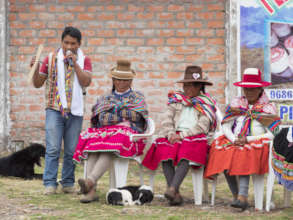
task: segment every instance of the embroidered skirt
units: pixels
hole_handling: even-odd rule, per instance
[[[288,190],[293,191],[293,146],[289,147],[287,146],[289,145],[281,145],[279,146],[274,146],[273,151],[272,166],[274,170],[274,172],[278,179],[280,184],[284,185]]]
[[[230,175],[245,175],[256,174],[260,175],[264,174],[268,172],[269,143],[270,139],[264,138],[254,141],[252,141],[242,146],[233,144],[223,135],[214,140],[212,144],[209,155],[207,166],[204,173],[205,178],[212,178],[213,175],[221,173],[226,170],[227,170]]]
[[[161,161],[165,161],[172,160],[175,167],[180,161],[180,160],[185,159],[193,163],[202,165],[206,165],[207,155],[209,147],[207,143],[207,139],[205,134],[202,134],[194,136],[185,138],[181,141],[173,144],[170,143],[167,138],[158,138],[152,145],[148,151],[142,163],[146,167],[152,170],[156,170]]]
[[[81,159],[87,159],[87,152],[111,152],[115,153],[118,157],[130,158],[141,155],[145,146],[143,140],[139,140],[135,142],[131,142],[129,136],[134,133],[138,133],[129,127],[118,125],[110,125],[112,126],[107,126],[100,128],[89,128],[85,131],[81,133],[79,139],[75,152],[73,156],[73,160],[79,163],[81,162]]]

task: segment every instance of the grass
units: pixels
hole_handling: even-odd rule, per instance
[[[105,195],[108,189],[109,180],[108,173],[104,175],[98,184],[98,193],[101,201],[88,204],[81,204],[79,201],[79,195],[75,194],[74,195],[62,194],[59,188],[58,194],[47,196],[43,195],[43,188],[42,181],[38,180],[23,180],[16,178],[8,178],[0,177],[0,213],[1,219],[47,219],[51,220],[60,219],[123,219],[137,220],[140,219],[161,219],[174,220],[197,219],[255,219],[293,219],[293,208],[282,209],[283,190],[282,187],[276,184],[274,188],[274,201],[277,208],[270,213],[253,211],[253,207],[244,212],[239,212],[229,207],[229,203],[231,200],[231,194],[222,176],[220,176],[217,187],[216,198],[216,205],[213,207],[206,203],[201,206],[195,206],[193,203],[193,196],[191,175],[188,174],[183,183],[181,189],[181,193],[183,194],[185,201],[184,205],[180,207],[169,207],[166,201],[162,196],[165,190],[165,180],[162,173],[158,171],[155,177],[155,194],[157,195],[152,203],[147,205],[126,207],[118,206],[110,206],[105,203]],[[139,169],[135,162],[130,163],[128,177],[128,184],[139,184]],[[80,178],[83,174],[83,168],[79,164],[76,169],[76,179]],[[249,200],[251,205],[253,205],[253,187],[251,183],[250,187]],[[37,173],[43,173],[43,168],[37,168]],[[148,176],[145,174],[145,181],[148,182]]]

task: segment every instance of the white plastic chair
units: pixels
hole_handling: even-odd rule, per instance
[[[129,163],[129,158],[126,158],[116,157],[113,161],[110,168],[109,172],[109,176],[110,188],[114,188],[121,187],[125,186],[127,182],[128,167]],[[155,125],[154,121],[150,118],[148,118],[147,125],[147,129],[145,133],[141,134],[132,134],[130,137],[130,141],[136,141],[143,138],[148,138],[152,136],[154,134],[155,130]],[[140,156],[135,156],[133,159],[137,161],[140,165],[140,180],[142,186],[143,184],[143,175],[141,161],[142,163]],[[85,160],[84,165],[84,178],[88,177],[87,176],[87,160]]]

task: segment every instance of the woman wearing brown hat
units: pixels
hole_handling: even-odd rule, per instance
[[[202,78],[202,71],[200,67],[196,66],[188,66],[185,71],[184,79],[177,83],[183,83],[183,92],[171,92],[167,95],[169,99],[166,114],[166,118],[162,123],[162,130],[160,131],[159,138],[154,142],[143,160],[142,164],[152,170],[156,170],[160,162],[162,162],[163,170],[168,186],[165,196],[169,201],[169,205],[178,205],[182,204],[183,200],[179,192],[179,188],[189,169],[190,164],[195,168],[201,166],[205,166],[208,151],[207,134],[209,131],[215,129],[216,125],[216,111],[215,102],[205,91],[205,85],[211,85],[213,84]],[[176,171],[174,166],[177,166]]]
[[[242,87],[244,95],[233,99],[232,104],[227,107],[222,123],[223,135],[219,137],[212,143],[207,166],[205,172],[205,177],[209,178],[219,173],[224,172],[234,199],[230,206],[244,210],[248,207],[247,196],[248,198],[249,175],[253,174],[262,175],[268,172],[269,141],[274,137],[272,132],[276,131],[281,119],[276,114],[276,109],[274,104],[270,103],[268,98],[262,88],[268,86],[272,83],[266,82],[261,80],[261,71],[255,68],[247,68],[244,72],[242,81],[234,83],[235,86]],[[235,176],[239,176],[239,187],[238,185]]]
[[[136,76],[135,71],[130,68],[130,62],[126,60],[118,60],[117,67],[111,68],[110,76],[113,81],[112,91],[98,99],[96,104],[92,107],[92,114],[91,121],[92,127],[81,133],[77,147],[73,159],[80,164],[81,159],[88,159],[88,174],[86,179],[79,179],[78,182],[81,188],[81,192],[84,194],[80,201],[85,203],[97,200],[96,192],[96,183],[108,169],[114,157],[130,158],[141,155],[145,146],[142,140],[135,142],[131,142],[129,138],[129,134],[134,133],[142,133],[145,131],[148,114],[144,97],[142,93],[131,90],[132,79]]]

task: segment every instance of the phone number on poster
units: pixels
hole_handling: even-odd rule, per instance
[[[293,89],[265,89],[266,93],[268,96],[270,100],[293,100]]]

